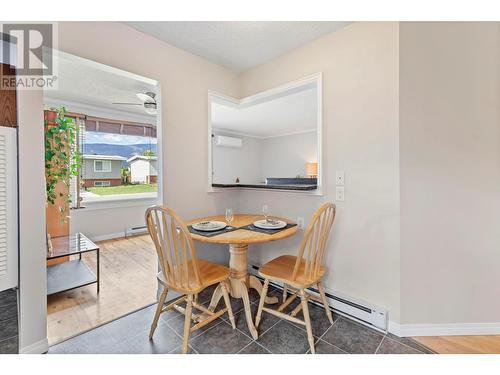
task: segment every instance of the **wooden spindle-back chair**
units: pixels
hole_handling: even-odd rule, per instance
[[[157,279],[163,287],[159,300],[149,337],[152,339],[160,314],[173,308],[185,315],[183,349],[183,353],[187,353],[190,333],[204,326],[227,312],[234,330],[235,324],[228,293],[228,279],[230,271],[227,267],[198,258],[194,244],[188,229],[182,220],[172,209],[159,206],[154,206],[147,209],[146,214],[146,221],[147,227],[156,248],[161,270],[157,275]],[[197,302],[197,295],[208,286],[220,283],[226,307],[215,313]],[[164,308],[165,301],[169,289],[174,290],[184,295]],[[192,308],[200,310],[202,314],[193,314]],[[186,301],[185,308],[179,305]],[[191,327],[191,320],[195,321],[195,325]]]
[[[304,234],[297,256],[291,256],[287,255],[276,258],[266,264],[259,269],[259,274],[265,278],[256,318],[255,326],[258,327],[263,311],[299,324],[305,325],[312,354],[315,353],[313,337],[308,308],[308,300],[313,299],[321,302],[324,306],[326,314],[331,324],[333,324],[333,318],[325,294],[322,278],[326,270],[324,260],[329,236],[336,214],[336,206],[332,203],[326,203],[316,211]],[[264,306],[269,281],[275,281],[283,283],[283,302],[276,311]],[[299,296],[302,302],[288,315],[282,311],[293,302]],[[313,285],[317,285],[321,299],[309,294],[304,290]],[[304,321],[299,320],[296,316],[303,309]],[[288,290],[291,290],[291,296],[288,298]]]

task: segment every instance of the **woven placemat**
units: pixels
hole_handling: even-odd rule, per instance
[[[279,229],[265,229],[259,228],[251,224],[238,228],[241,229],[245,229],[253,231],[267,234],[271,235],[287,229],[295,226],[298,224],[292,223],[286,223],[288,224],[284,227]]]
[[[216,231],[200,231],[195,229],[190,225],[189,224],[188,229],[191,233],[199,235],[206,237],[211,237],[230,232],[240,229],[240,228],[232,226],[227,226],[223,229]]]

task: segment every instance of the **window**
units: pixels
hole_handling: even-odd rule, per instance
[[[74,183],[73,193],[80,198],[75,198],[75,208],[83,206],[87,203],[97,203],[109,200],[116,201],[120,199],[134,199],[138,198],[151,199],[157,198],[158,182],[157,138],[155,120],[151,118],[151,123],[142,123],[100,118],[82,115],[80,122],[79,147],[82,157],[81,167],[78,181]]]
[[[94,181],[94,186],[97,187],[109,187],[111,185],[110,181]]]
[[[94,163],[94,172],[111,172],[112,170],[112,166],[111,161],[107,160],[95,160]]]

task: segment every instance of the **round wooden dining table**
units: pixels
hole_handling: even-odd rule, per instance
[[[250,333],[256,340],[258,337],[257,331],[253,323],[248,292],[248,288],[253,288],[261,295],[262,285],[259,279],[252,275],[248,275],[248,266],[247,253],[249,245],[263,243],[280,240],[294,235],[299,230],[297,226],[290,227],[272,234],[264,233],[241,228],[250,224],[257,220],[262,219],[263,215],[241,214],[235,214],[231,226],[239,228],[236,230],[209,237],[193,233],[190,234],[194,240],[207,243],[224,244],[229,245],[230,261],[229,260],[230,274],[230,295],[234,298],[241,298],[243,301],[246,319]],[[219,285],[214,292],[210,304],[209,309],[213,312],[222,296],[222,292]],[[224,215],[213,216],[198,218],[186,223],[189,225],[203,221],[226,221]],[[265,303],[277,303],[278,299],[275,297],[268,297]],[[283,220],[288,223],[292,222],[285,218],[280,218],[273,216],[273,219]]]

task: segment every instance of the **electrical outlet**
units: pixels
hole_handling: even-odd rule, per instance
[[[343,186],[345,183],[345,176],[344,171],[336,171],[336,185],[339,186]]]
[[[297,220],[297,225],[299,229],[304,229],[304,218],[302,217],[298,217]]]
[[[336,189],[336,201],[343,202],[345,198],[344,186],[337,186]]]

